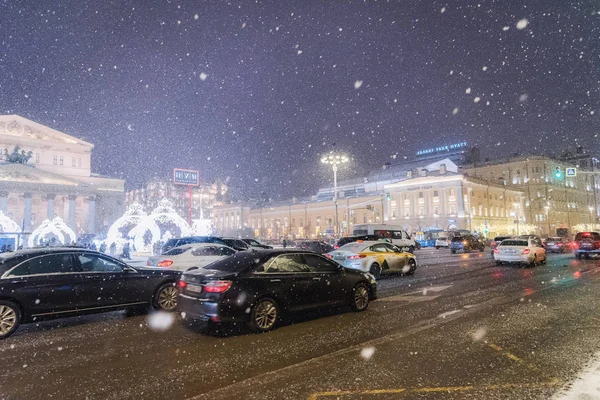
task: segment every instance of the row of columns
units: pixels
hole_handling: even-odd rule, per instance
[[[26,233],[32,230],[31,220],[32,210],[32,201],[33,193],[28,192],[23,194],[24,200],[23,228]],[[96,228],[95,224],[96,216],[96,196],[90,196],[89,199],[88,218],[87,231],[90,233],[95,233]],[[69,203],[67,221],[67,225],[75,231],[76,229],[76,203],[77,195],[69,195],[68,197]],[[47,200],[47,218],[50,219],[54,218],[55,214],[55,202],[56,194],[47,194],[43,197]],[[4,214],[8,214],[8,192],[0,192],[0,209]]]

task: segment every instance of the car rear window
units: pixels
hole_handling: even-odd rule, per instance
[[[347,251],[357,253],[362,251],[366,248],[369,247],[364,244],[364,243],[353,242],[347,244],[343,246],[338,249],[340,251]]]
[[[179,255],[184,253],[190,249],[190,247],[186,247],[184,248],[178,247],[180,248],[175,248],[168,251],[169,252],[164,253],[164,255]]]
[[[259,265],[271,258],[271,255],[262,258],[252,252],[240,252],[224,259],[216,261],[204,267],[204,269],[231,272],[239,272],[251,267]]]
[[[511,237],[509,236],[498,236],[500,237],[496,237],[495,236],[494,241],[499,242],[497,241],[502,241],[506,239],[508,239]]]
[[[528,241],[524,240],[505,240],[501,242],[501,246],[528,246]]]
[[[580,241],[586,239],[590,240],[599,241],[600,239],[600,234],[596,232],[581,232],[576,235],[575,241]]]
[[[465,237],[454,237],[453,239],[452,237],[452,242],[462,242],[463,240],[467,240],[466,239]]]

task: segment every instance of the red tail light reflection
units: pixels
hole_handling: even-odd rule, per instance
[[[525,255],[529,254],[530,253],[530,249],[526,249],[524,250],[523,250],[522,254]]]

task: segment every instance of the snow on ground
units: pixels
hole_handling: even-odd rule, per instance
[[[591,365],[582,371],[576,380],[568,384],[554,396],[554,400],[585,400],[600,399],[600,353],[595,355],[595,356]]]

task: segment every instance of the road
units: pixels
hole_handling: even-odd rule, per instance
[[[122,312],[51,321],[21,327],[12,337],[0,342],[0,351],[4,367],[0,379],[0,391],[5,399],[212,399],[465,399],[548,399],[572,380],[600,349],[598,330],[600,326],[600,260],[576,261],[571,254],[549,255],[548,263],[532,269],[494,265],[489,252],[451,255],[448,250],[423,249],[416,252],[420,265],[413,277],[390,276],[379,281],[379,298],[362,314],[346,310],[332,310],[286,319],[277,330],[261,335],[252,334],[242,327],[229,327],[206,334],[177,321],[163,332],[149,326],[150,315],[128,317]]]

